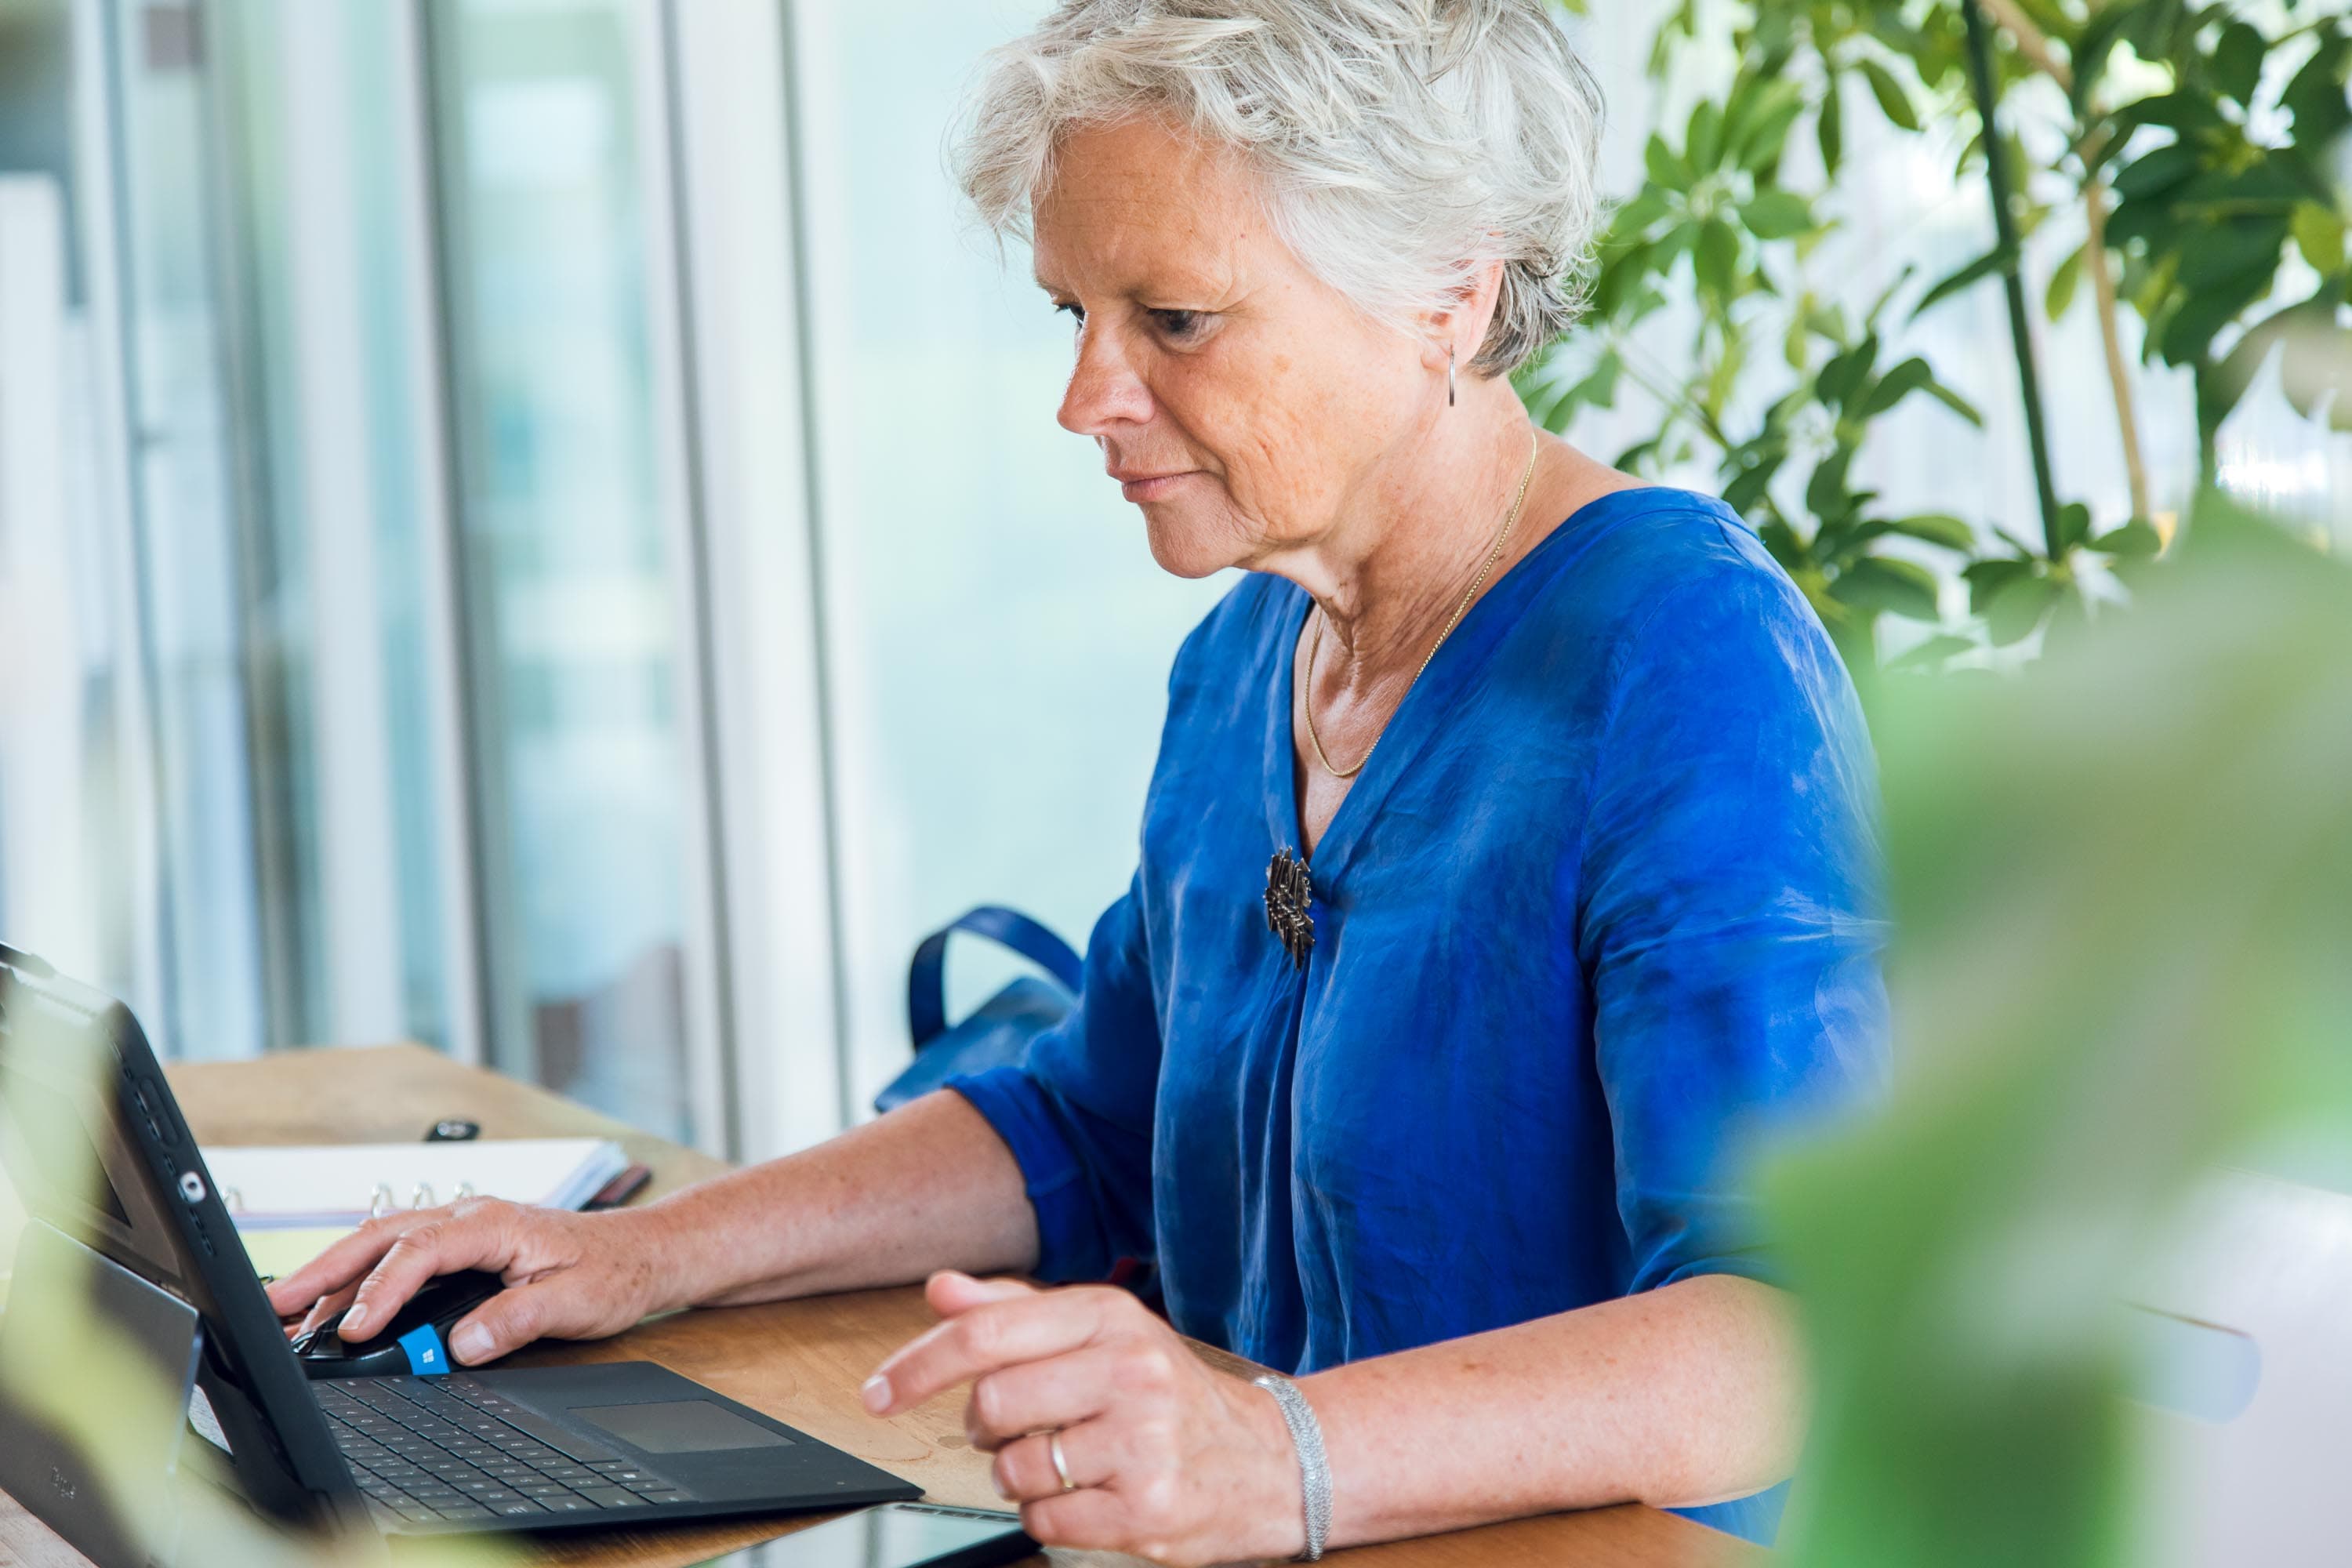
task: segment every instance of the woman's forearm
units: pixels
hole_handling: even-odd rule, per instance
[[[644,1223],[659,1226],[677,1305],[733,1305],[916,1281],[942,1268],[979,1272],[1023,1272],[1034,1265],[1039,1247],[1034,1218],[1018,1164],[993,1129],[961,1095],[938,1092],[806,1151],[701,1183],[638,1212]]]
[[[1637,1500],[1668,1508],[1745,1496],[1781,1480],[1794,1469],[1806,1410],[1801,1349],[1787,1298],[1744,1278],[1708,1276],[1559,1316],[1333,1369],[1301,1381],[1324,1430],[1333,1479],[1332,1545],[1391,1539],[1547,1511]]]

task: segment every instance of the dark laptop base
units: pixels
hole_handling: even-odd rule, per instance
[[[441,1533],[696,1518],[782,1507],[829,1508],[910,1500],[919,1489],[654,1363],[633,1362],[415,1377],[334,1380],[317,1384],[320,1405],[379,1525],[389,1533]]]

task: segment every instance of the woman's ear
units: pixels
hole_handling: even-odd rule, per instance
[[[1427,313],[1427,362],[1433,370],[1444,369],[1450,350],[1457,366],[1465,370],[1483,348],[1498,309],[1504,266],[1500,260],[1490,260],[1477,266],[1458,287],[1447,307]]]

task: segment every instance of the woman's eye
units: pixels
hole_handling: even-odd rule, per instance
[[[1074,302],[1056,303],[1055,310],[1058,312],[1069,315],[1076,326],[1083,326],[1086,317],[1084,307]]]
[[[1181,340],[1197,335],[1202,325],[1204,317],[1202,312],[1188,310],[1158,310],[1151,313],[1163,333],[1174,340]]]

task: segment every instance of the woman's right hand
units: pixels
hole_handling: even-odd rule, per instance
[[[498,1273],[508,1288],[463,1319],[448,1338],[449,1354],[460,1364],[484,1363],[543,1336],[589,1340],[621,1332],[652,1313],[688,1303],[661,1255],[665,1226],[640,1210],[583,1214],[488,1199],[471,1199],[444,1207],[384,1215],[364,1226],[268,1289],[271,1304],[282,1319],[299,1319],[322,1302],[352,1301],[339,1331],[345,1340],[363,1341],[380,1331],[419,1288],[438,1275],[471,1268]]]

